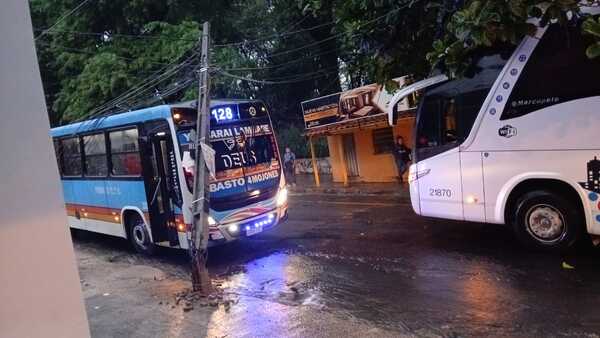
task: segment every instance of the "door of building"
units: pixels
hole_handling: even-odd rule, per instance
[[[344,156],[346,161],[347,173],[349,177],[355,177],[359,176],[359,172],[358,163],[356,155],[356,151],[354,139],[354,134],[344,134],[343,137]]]

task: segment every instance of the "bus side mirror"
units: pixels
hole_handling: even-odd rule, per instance
[[[399,118],[398,107],[398,106],[396,103],[391,110],[391,115],[389,119],[389,122],[390,126],[394,126],[396,125]]]

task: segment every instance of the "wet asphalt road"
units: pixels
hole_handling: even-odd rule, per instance
[[[83,288],[92,334],[97,337],[127,336],[234,337],[294,337],[387,336],[448,337],[506,336],[525,337],[572,336],[597,337],[600,332],[600,250],[584,246],[566,255],[553,255],[528,251],[517,244],[509,231],[501,226],[428,219],[415,216],[406,201],[370,196],[353,197],[297,195],[291,197],[290,218],[284,225],[249,240],[212,249],[209,253],[209,269],[219,287],[235,304],[230,308],[198,308],[186,313],[173,304],[173,295],[189,285],[186,253],[162,249],[158,257],[148,258],[133,254],[125,241],[99,236],[86,236],[75,241]],[[564,269],[563,262],[567,263],[575,269]]]

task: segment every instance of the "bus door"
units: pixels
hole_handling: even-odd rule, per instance
[[[463,214],[459,143],[457,132],[457,112],[456,91],[453,87],[447,88],[439,87],[425,96],[419,111],[415,149],[415,153],[417,164],[417,170],[415,174],[418,179],[418,186],[421,215],[463,220]]]
[[[152,234],[154,242],[160,242],[169,240],[174,245],[178,244],[176,228],[169,227],[169,223],[174,221],[174,204],[173,197],[175,193],[173,190],[171,177],[174,173],[170,172],[172,166],[175,165],[170,162],[175,161],[174,154],[173,145],[167,122],[161,121],[159,122],[150,122],[146,124],[146,131],[147,135],[144,150],[143,160],[144,164],[144,177]]]

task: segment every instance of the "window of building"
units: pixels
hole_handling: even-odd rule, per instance
[[[366,105],[370,105],[371,103],[371,98],[370,93],[365,93],[363,96],[364,104]]]
[[[134,128],[132,129],[114,131],[109,133],[112,169],[111,174],[115,176],[137,176],[141,175],[142,171],[138,140],[138,130]]]
[[[585,52],[587,47],[593,43],[593,36],[581,34],[581,26],[564,27],[558,24],[554,24],[549,27],[532,54],[508,99],[507,105],[500,119],[505,120],[522,116],[547,107],[573,100],[600,95],[600,82],[597,77],[600,72],[600,58],[590,59]]]
[[[62,150],[61,163],[62,171],[64,176],[80,176],[82,172],[81,150],[80,148],[79,137],[65,139],[60,141],[61,147],[60,145],[61,152]]]
[[[100,134],[88,135],[83,137],[84,147],[85,169],[85,176],[94,176],[98,177],[107,175],[108,171],[106,152],[105,134]]]
[[[374,153],[376,154],[389,153],[393,151],[394,143],[394,139],[393,132],[392,128],[384,128],[380,129],[373,130],[372,135],[374,149]]]

